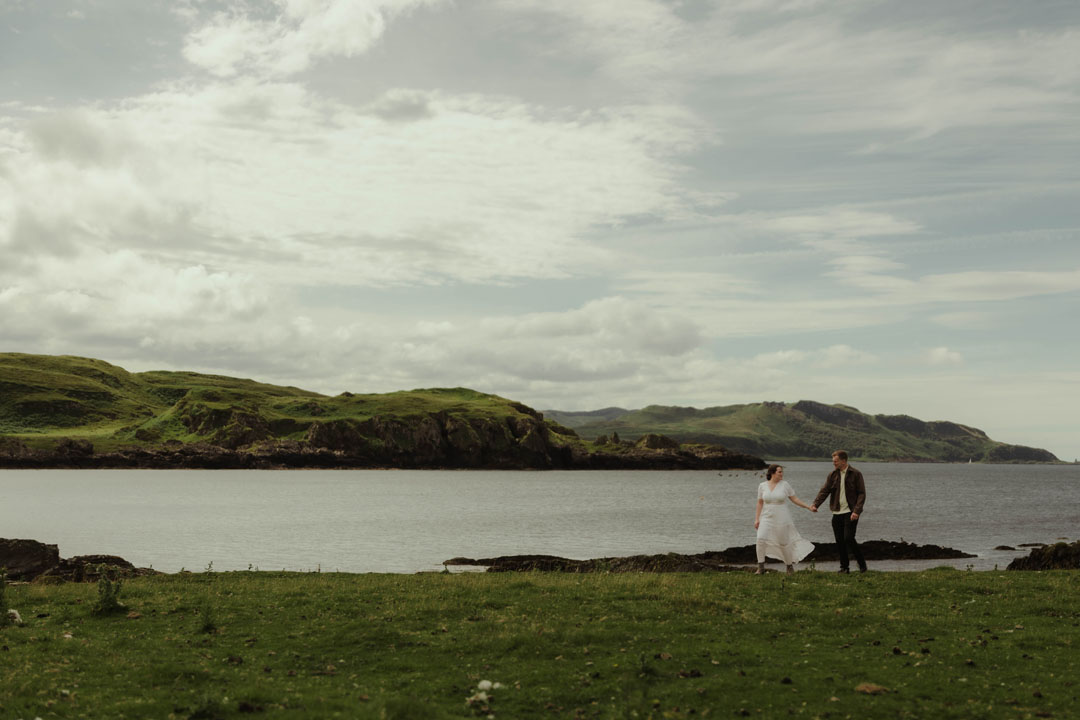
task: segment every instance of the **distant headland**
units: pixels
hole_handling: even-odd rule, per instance
[[[868,415],[851,406],[803,400],[795,403],[767,402],[704,408],[659,406],[655,405],[638,410],[614,408],[585,412],[544,411],[545,416],[574,429],[583,438],[597,442],[613,435],[632,438],[648,433],[659,433],[683,442],[718,444],[735,451],[771,458],[828,460],[833,449],[842,448],[856,459],[893,462],[1058,463],[1058,458],[1047,450],[994,441],[979,429],[947,421],[925,421],[906,415]]]

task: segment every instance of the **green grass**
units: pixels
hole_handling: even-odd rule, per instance
[[[1011,573],[942,569],[916,573],[753,575],[742,573],[686,575],[442,574],[404,575],[287,574],[254,572],[182,574],[126,581],[120,600],[131,614],[94,615],[95,585],[23,585],[7,587],[7,601],[28,624],[0,629],[0,718],[352,718],[583,717],[622,718],[773,717],[1009,718],[1074,716],[1079,688],[1080,578],[1075,572]],[[467,705],[483,680],[504,685]],[[864,682],[887,689],[877,696],[855,691]]]

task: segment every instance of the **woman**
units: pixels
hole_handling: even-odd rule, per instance
[[[785,562],[788,575],[794,573],[794,563],[802,559],[814,549],[814,545],[800,536],[784,500],[789,500],[796,505],[809,510],[810,506],[797,497],[789,483],[783,480],[783,467],[773,464],[768,467],[765,481],[758,486],[754,527],[757,531],[757,551],[758,569],[755,574],[763,574],[765,570],[765,559],[767,555],[780,559]]]

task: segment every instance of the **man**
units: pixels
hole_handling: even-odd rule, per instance
[[[817,512],[818,507],[829,496],[829,508],[832,512],[832,525],[841,563],[839,573],[849,573],[849,551],[856,559],[860,572],[865,572],[867,568],[865,560],[855,539],[858,520],[862,513],[866,496],[863,476],[861,472],[848,464],[848,454],[842,450],[837,450],[832,455],[834,469],[829,475],[810,508],[811,512]]]

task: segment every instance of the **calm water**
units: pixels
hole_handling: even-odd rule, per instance
[[[62,557],[94,553],[117,554],[137,564],[166,571],[246,568],[367,572],[410,572],[438,569],[447,558],[539,553],[578,558],[669,552],[694,553],[752,543],[755,494],[761,473],[616,471],[560,472],[441,471],[1,471],[0,476],[0,537],[34,539],[58,544]],[[869,497],[859,529],[860,540],[885,539],[945,545],[979,555],[971,560],[871,564],[876,569],[915,569],[946,564],[985,570],[1025,552],[993,551],[993,547],[1080,537],[1080,466],[1011,466],[862,463]],[[832,463],[788,462],[786,477],[802,500],[811,502]],[[813,542],[831,539],[828,512],[812,513],[791,507],[799,530]]]

